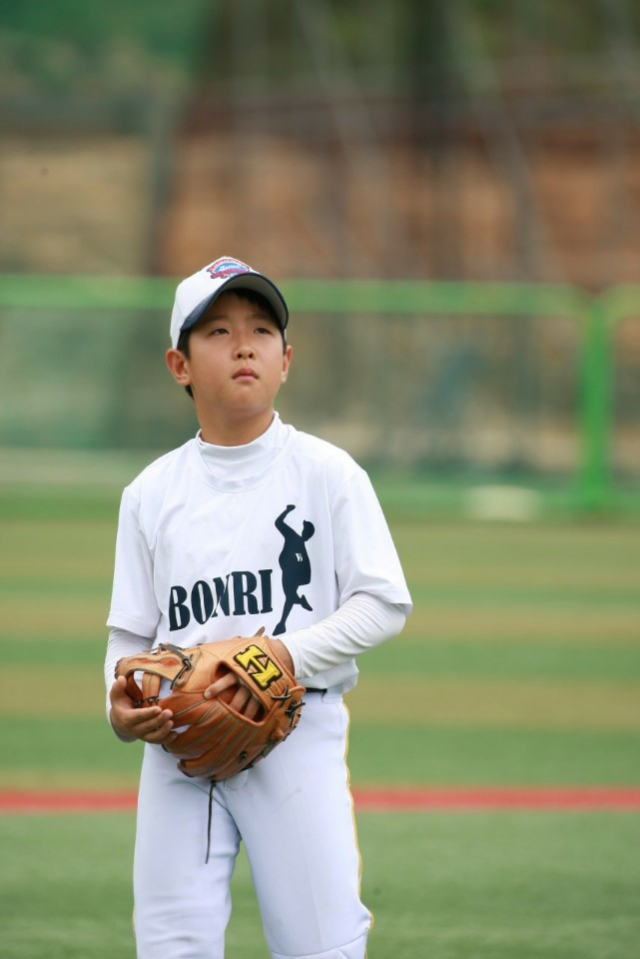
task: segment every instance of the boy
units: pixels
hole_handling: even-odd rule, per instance
[[[344,451],[283,424],[274,410],[274,399],[290,368],[292,349],[286,342],[288,308],[277,286],[242,262],[225,256],[185,280],[178,286],[171,322],[167,364],[174,379],[192,395],[200,427],[197,437],[148,466],[124,492],[120,513],[106,666],[110,722],[120,739],[146,741],[139,795],[134,872],[135,925],[138,959],[222,959],[230,905],[229,885],[241,839],[245,844],[271,959],[364,959],[371,916],[360,900],[360,867],[345,760],[348,717],[341,696],[357,682],[356,655],[401,631],[412,604],[384,517],[367,476]],[[112,683],[117,659],[165,642],[186,647],[213,640],[253,634],[263,625],[281,656],[307,690],[299,725],[291,735],[256,766],[215,785],[209,821],[209,782],[185,777],[162,746],[173,734],[172,714],[155,706],[136,710],[124,689],[124,678]],[[236,708],[250,715],[251,702],[239,686],[232,695]],[[204,855],[209,824],[211,849],[207,863]]]

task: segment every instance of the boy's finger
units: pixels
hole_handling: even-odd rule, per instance
[[[128,698],[126,691],[126,680],[124,676],[119,676],[110,689],[110,698],[112,702],[125,698]]]
[[[169,739],[173,732],[173,722],[168,722],[157,728],[155,728],[144,734],[141,738],[148,742],[155,744],[161,744]]]
[[[249,700],[244,710],[245,717],[249,719],[253,719],[258,713],[261,707],[261,705],[257,699],[253,696],[250,696]]]
[[[139,729],[144,728],[149,731],[153,731],[162,727],[173,719],[173,714],[167,710],[162,710],[158,707],[153,707],[143,710],[136,710],[136,715],[132,719],[133,724]]]
[[[239,686],[229,703],[229,706],[237,711],[242,713],[249,700],[251,699],[251,694],[249,690],[242,686]]]
[[[233,673],[229,673],[209,686],[204,692],[204,698],[207,699],[213,698],[233,686],[238,684],[237,678]]]

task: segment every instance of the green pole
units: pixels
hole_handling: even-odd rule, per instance
[[[589,512],[597,512],[604,508],[608,499],[610,476],[610,451],[609,446],[612,393],[612,373],[611,336],[607,321],[607,311],[601,298],[593,298],[587,308],[580,381],[582,457],[579,494],[582,507]]]

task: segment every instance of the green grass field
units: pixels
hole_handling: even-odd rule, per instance
[[[625,785],[640,784],[640,527],[630,523],[469,524],[391,514],[393,530],[417,607],[402,636],[361,658],[361,683],[347,698],[352,714],[350,761],[353,785],[447,785],[508,784]],[[639,937],[640,816],[632,812],[437,812],[359,813],[358,824],[364,864],[363,895],[376,917],[368,959],[536,959],[632,959]],[[0,496],[1,689],[0,713],[9,732],[0,744],[0,789],[134,788],[140,748],[118,744],[106,726],[102,670],[118,496],[67,492],[43,496]],[[0,816],[3,869],[0,876],[0,953],[9,959],[133,957],[130,875],[134,822],[131,813]],[[234,879],[234,914],[229,934],[228,959],[267,959],[244,857]],[[384,704],[387,684],[398,693],[391,711]]]

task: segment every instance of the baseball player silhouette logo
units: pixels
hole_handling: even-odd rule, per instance
[[[282,615],[279,622],[273,631],[274,636],[282,634],[286,631],[286,622],[295,604],[300,606],[309,611],[313,610],[304,594],[299,594],[299,588],[310,583],[311,579],[311,566],[306,546],[306,542],[315,534],[314,524],[307,520],[303,522],[301,535],[284,522],[289,513],[296,508],[291,503],[278,517],[275,522],[275,526],[284,538],[284,545],[279,557],[279,564],[282,571],[282,582],[285,599]]]

